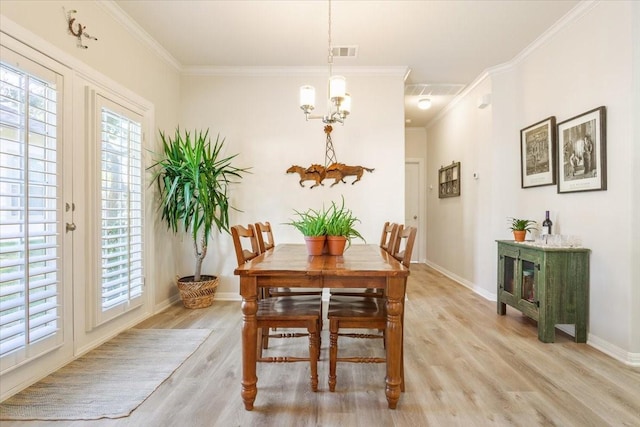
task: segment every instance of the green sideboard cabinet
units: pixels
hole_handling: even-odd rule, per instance
[[[538,322],[538,339],[546,343],[555,342],[555,325],[575,324],[575,342],[585,343],[587,338],[589,295],[589,258],[590,250],[585,248],[535,246],[527,243],[498,240],[498,266],[497,313],[505,316],[507,304]]]

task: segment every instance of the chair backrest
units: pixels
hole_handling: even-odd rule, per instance
[[[269,222],[262,223],[258,222],[254,224],[258,243],[261,253],[274,248],[274,239],[272,230],[271,226]]]
[[[404,228],[404,225],[399,225],[396,239],[391,254],[392,256],[409,268],[412,256],[415,239],[417,232],[416,227],[410,227]]]
[[[238,267],[261,254],[256,236],[256,232],[253,224],[250,224],[246,227],[239,225],[235,225],[231,227],[231,231],[238,265]]]
[[[398,224],[395,223],[385,222],[382,232],[380,244],[381,248],[390,253],[395,244],[398,228]]]

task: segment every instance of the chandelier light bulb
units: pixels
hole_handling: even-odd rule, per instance
[[[315,88],[309,85],[305,85],[300,87],[300,108],[306,111],[310,111],[314,109],[315,105]]]
[[[344,99],[343,100],[341,104],[341,108],[340,109],[344,116],[348,115],[351,111],[351,97],[349,93],[345,93]]]
[[[344,76],[335,75],[330,77],[329,85],[330,93],[330,98],[332,101],[339,100],[341,101],[345,96],[346,90],[346,80]]]

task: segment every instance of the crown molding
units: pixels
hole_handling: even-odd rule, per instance
[[[514,66],[520,63],[535,51],[556,35],[556,34],[591,10],[597,5],[603,1],[600,0],[584,0],[579,3],[538,37],[530,44],[512,59],[509,63]]]
[[[449,112],[477,86],[486,79],[492,76],[512,70],[519,65],[534,52],[554,37],[556,34],[591,10],[603,0],[584,0],[577,5],[551,26],[511,60],[486,69],[471,83],[466,87],[448,104],[431,120],[427,123],[426,128],[430,128]]]
[[[149,48],[183,75],[200,76],[310,76],[327,74],[327,67],[291,67],[241,66],[184,66],[151,36],[134,20],[112,0],[105,0],[96,3],[101,7],[137,39]],[[338,67],[334,66],[333,70],[347,75],[374,76],[405,76],[409,68],[405,66],[380,66],[358,67]]]
[[[136,22],[112,0],[103,0],[96,3],[128,31],[138,40],[149,48],[170,65],[180,72],[183,70],[182,64],[152,37]]]
[[[195,66],[191,67],[185,67],[181,70],[183,75],[200,76],[253,76],[262,77],[285,76],[326,76],[328,73],[328,66],[295,66],[279,67],[257,66]],[[333,72],[353,76],[381,76],[402,77],[406,74],[408,67],[404,66],[386,66],[340,67],[333,66]]]

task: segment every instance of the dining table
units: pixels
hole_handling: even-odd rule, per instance
[[[257,377],[256,373],[257,351],[257,313],[259,289],[264,287],[313,288],[366,288],[383,289],[386,300],[386,331],[385,335],[386,365],[385,391],[389,409],[395,409],[401,395],[401,377],[403,350],[403,319],[405,291],[409,269],[379,246],[371,244],[353,244],[340,256],[326,254],[315,256],[307,255],[305,244],[278,244],[271,250],[264,253],[235,269],[234,274],[239,276],[242,314],[242,369],[241,394],[246,410],[252,411],[257,394]]]

